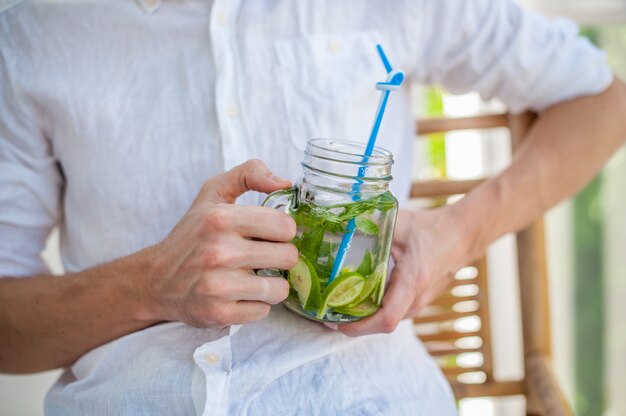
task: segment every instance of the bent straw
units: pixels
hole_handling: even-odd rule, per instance
[[[385,110],[390,91],[396,90],[400,87],[404,80],[404,74],[402,70],[393,70],[381,46],[376,45],[378,52],[388,74],[386,82],[376,82],[376,89],[381,90],[381,95],[375,119],[373,124],[372,129],[358,173],[356,181],[353,185],[352,190],[352,200],[357,202],[360,198],[360,188],[363,181],[359,179],[364,177],[366,169],[366,164],[372,154]],[[328,283],[332,282],[336,277],[343,264],[346,255],[349,249],[357,225],[354,217],[348,223],[346,232],[343,237],[329,278]]]

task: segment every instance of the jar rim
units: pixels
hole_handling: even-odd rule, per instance
[[[329,157],[328,155],[324,156],[325,159],[340,162],[367,165],[384,165],[393,164],[393,154],[388,150],[379,146],[374,146],[372,155],[368,156],[366,161],[363,159],[365,155],[366,144],[362,142],[349,140],[321,138],[316,138],[308,141],[307,146],[307,151],[317,149],[324,151],[331,151],[336,154],[362,158],[358,161],[353,161],[342,159]],[[344,150],[340,150],[332,145],[337,144],[355,149],[354,151]],[[360,153],[357,149],[361,149]],[[318,154],[314,156],[320,157]]]

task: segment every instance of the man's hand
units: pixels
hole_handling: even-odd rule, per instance
[[[298,262],[297,248],[287,242],[295,236],[296,228],[293,219],[284,213],[269,208],[236,206],[234,202],[239,195],[249,190],[270,192],[291,186],[288,181],[274,177],[261,161],[251,161],[207,181],[188,211],[164,241],[117,260],[64,276],[43,275],[26,278],[0,278],[0,372],[23,373],[36,372],[69,365],[88,351],[114,339],[164,321],[180,321],[199,327],[221,327],[261,319],[269,313],[270,305],[281,302],[289,293],[286,279],[254,276],[250,270],[258,268],[290,268]]]
[[[416,316],[422,308],[430,303],[447,285],[454,274],[467,260],[467,241],[464,237],[463,229],[455,223],[454,210],[449,207],[426,211],[414,211],[400,210],[393,239],[392,254],[395,264],[390,276],[390,281],[383,300],[381,309],[373,315],[358,322],[336,326],[340,331],[351,336],[355,336],[381,332],[388,333],[394,331],[399,322],[403,319]]]
[[[287,297],[289,290],[288,282],[284,278],[255,276],[251,270],[260,268],[289,269],[298,262],[298,252],[294,245],[287,243],[297,234],[294,220],[285,213],[270,208],[234,205],[235,199],[243,193],[252,190],[268,193],[291,186],[289,181],[275,177],[261,161],[251,160],[221,175],[209,179],[203,186],[193,204],[165,241],[154,248],[160,272],[142,283],[143,289],[151,301],[147,311],[147,320],[181,321],[197,327],[220,327],[263,319],[269,312],[270,306],[281,302]]]

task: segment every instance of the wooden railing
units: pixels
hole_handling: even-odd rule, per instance
[[[488,293],[488,273],[485,256],[472,265],[476,272],[474,277],[456,277],[444,293],[435,300],[429,314],[415,318],[416,331],[433,356],[440,360],[444,373],[450,382],[458,398],[492,396],[525,395],[527,399],[527,415],[573,415],[572,410],[562,394],[551,368],[551,352],[549,304],[543,220],[539,219],[528,227],[517,233],[517,250],[519,274],[525,375],[522,380],[504,381],[494,380],[493,373],[491,326]],[[526,113],[521,115],[497,114],[461,118],[420,120],[417,124],[417,132],[421,137],[429,134],[469,129],[506,128],[510,131],[513,152],[518,148],[535,120],[535,114]],[[411,198],[441,198],[469,192],[488,178],[460,181],[434,180],[413,182],[411,189]],[[482,355],[482,364],[465,367],[456,365],[459,354],[478,353]],[[454,323],[472,317],[478,318],[480,324],[477,329],[465,332],[454,328]],[[477,337],[481,340],[478,346],[461,347],[457,341]],[[484,378],[478,382],[464,382],[462,376],[469,373],[483,374]],[[474,284],[478,290],[473,294],[457,294],[457,288]],[[476,302],[475,307],[468,310],[459,309],[459,305],[469,301]]]

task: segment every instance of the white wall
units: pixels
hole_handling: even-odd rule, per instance
[[[35,375],[19,376],[14,376],[0,375],[0,415],[31,416],[39,416],[43,415],[43,400],[47,391],[53,383],[58,377],[60,371],[52,371]]]
[[[615,22],[623,22],[626,18],[626,0],[519,0],[520,3],[532,9],[537,10],[549,16],[565,16],[573,19],[581,23],[589,24]]]
[[[604,416],[613,416],[626,415],[626,339],[626,186],[626,145],[611,161],[604,170],[604,182],[602,192],[605,226],[604,254],[605,270],[605,308],[606,330],[605,361],[607,365],[605,371],[605,384],[607,388],[607,408]]]
[[[574,285],[573,254],[573,222],[572,203],[568,200],[549,211],[545,218],[546,247],[548,267],[550,302],[551,326],[553,357],[553,368],[563,392],[570,403],[574,403],[574,327],[573,323]]]

